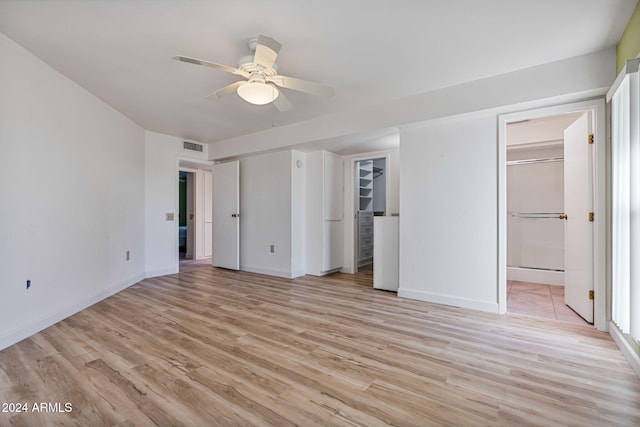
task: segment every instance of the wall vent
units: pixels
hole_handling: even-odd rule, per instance
[[[187,150],[195,151],[199,152],[203,152],[203,145],[195,143],[184,141],[183,142],[183,148]]]

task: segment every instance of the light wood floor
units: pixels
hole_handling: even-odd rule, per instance
[[[71,413],[0,413],[0,425],[130,426],[291,425],[394,425],[403,426],[460,425],[568,426],[640,425],[640,382],[606,333],[596,332],[595,328],[551,320],[509,315],[502,316],[397,298],[394,293],[370,289],[370,277],[339,274],[324,278],[305,277],[291,281],[206,267],[189,272],[146,280],[11,347],[0,352],[0,403],[71,403]]]
[[[179,259],[179,272],[182,273],[193,271],[205,267],[210,267],[212,262],[210,258],[198,260],[186,259]]]

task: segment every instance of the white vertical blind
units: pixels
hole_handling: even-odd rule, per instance
[[[630,169],[630,275],[629,281],[630,301],[630,335],[640,341],[640,89],[639,74],[636,67],[636,72],[629,74],[629,113]]]
[[[613,285],[612,294],[612,319],[624,333],[629,333],[635,340],[640,340],[640,88],[638,72],[638,59],[629,61],[608,95],[611,102],[612,122],[612,278]]]
[[[630,333],[630,286],[630,195],[629,116],[629,81],[626,77],[614,94],[611,101],[612,139],[612,263],[612,283],[612,316],[614,321],[624,333]]]

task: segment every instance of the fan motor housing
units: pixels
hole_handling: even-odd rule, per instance
[[[254,64],[254,56],[243,56],[238,62],[238,69],[247,72],[251,74],[256,73],[261,73],[264,77],[277,75],[278,68],[276,64],[274,63],[271,68],[267,68],[259,66]]]

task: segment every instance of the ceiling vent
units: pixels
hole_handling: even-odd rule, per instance
[[[204,145],[195,143],[184,141],[183,142],[183,148],[187,150],[195,151],[199,152],[203,152],[203,146]]]

